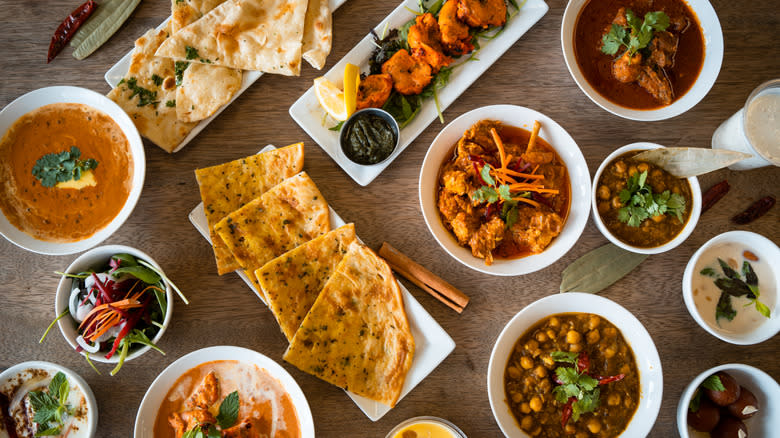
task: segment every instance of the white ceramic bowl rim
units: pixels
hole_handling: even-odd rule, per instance
[[[692,201],[691,212],[688,221],[678,235],[666,244],[655,247],[647,248],[636,247],[623,242],[611,233],[602,220],[598,211],[597,190],[600,177],[606,166],[619,156],[630,151],[663,148],[664,146],[658,144],[646,142],[637,142],[620,147],[607,156],[602,162],[597,170],[593,180],[591,199],[592,213],[594,222],[601,233],[614,244],[628,251],[644,254],[656,254],[668,251],[680,245],[691,235],[697,224],[701,213],[702,201],[700,186],[696,177],[687,178],[691,191]]]
[[[738,345],[750,345],[763,342],[775,336],[780,330],[780,317],[777,310],[780,306],[780,297],[775,297],[775,305],[772,311],[772,317],[767,320],[753,331],[741,334],[731,333],[721,330],[707,323],[701,316],[693,298],[692,284],[695,266],[703,253],[713,246],[729,242],[741,244],[748,247],[762,259],[780,261],[780,248],[769,239],[757,233],[746,231],[739,230],[722,233],[709,240],[692,255],[685,269],[682,282],[683,299],[688,310],[693,319],[705,330],[712,335],[726,342]],[[774,277],[776,294],[780,294],[780,271],[777,264],[770,263]]]
[[[233,346],[213,346],[194,351],[183,356],[172,363],[162,371],[149,387],[144,396],[139,407],[134,426],[134,438],[148,438],[151,434],[160,404],[176,380],[187,371],[203,363],[218,360],[236,360],[247,363],[252,363],[263,369],[280,382],[291,398],[297,414],[302,437],[315,437],[314,424],[309,405],[304,394],[292,376],[279,364],[261,353],[245,348]]]
[[[418,191],[422,213],[429,230],[441,247],[456,260],[468,267],[477,271],[493,275],[510,276],[527,274],[544,268],[552,264],[568,252],[580,237],[586,225],[590,203],[590,179],[587,164],[581,151],[572,137],[557,123],[547,116],[532,109],[514,105],[493,105],[475,109],[463,114],[448,124],[434,139],[424,159],[419,178]],[[496,259],[491,266],[485,265],[484,260],[473,256],[468,248],[460,246],[454,237],[442,224],[436,204],[436,189],[439,169],[453,146],[466,130],[478,121],[486,119],[498,120],[509,125],[530,129],[534,120],[540,121],[542,126],[539,135],[554,147],[559,157],[564,161],[569,174],[571,197],[570,210],[562,231],[542,253],[516,259]]]
[[[576,60],[573,41],[576,21],[582,8],[590,0],[570,0],[563,15],[561,29],[561,42],[565,63],[573,79],[586,96],[599,106],[612,114],[628,119],[642,121],[655,121],[667,119],[684,113],[700,102],[707,94],[714,84],[719,74],[723,60],[724,46],[722,31],[718,16],[708,0],[685,0],[696,14],[703,32],[705,47],[705,56],[702,68],[696,81],[685,94],[668,106],[649,110],[638,110],[627,108],[609,101],[591,86],[580,70]]]
[[[110,257],[115,254],[124,253],[130,254],[149,263],[157,269],[164,272],[157,262],[146,253],[135,248],[123,245],[107,245],[93,248],[75,259],[64,272],[69,273],[78,273],[107,263]],[[63,276],[58,285],[55,300],[55,315],[60,314],[68,309],[70,295],[72,288],[72,279]],[[155,346],[162,337],[170,323],[173,313],[173,307],[174,296],[170,284],[163,278],[167,302],[166,313],[161,328],[152,340]],[[76,349],[78,345],[76,341],[77,334],[75,322],[71,316],[67,315],[58,321],[58,327],[63,336],[70,346]],[[120,354],[116,353],[110,358],[106,360],[105,353],[98,353],[90,354],[90,360],[105,363],[118,363]],[[125,362],[135,359],[150,350],[149,346],[134,347],[125,358]],[[82,350],[80,354],[86,357],[86,353]]]
[[[521,429],[507,404],[503,381],[505,368],[517,340],[530,328],[542,319],[554,314],[579,312],[596,314],[606,319],[618,328],[632,348],[640,375],[640,397],[639,406],[627,428],[620,436],[629,437],[646,436],[654,424],[660,408],[663,389],[663,378],[660,358],[650,335],[638,319],[626,309],[613,301],[598,295],[574,292],[568,292],[548,296],[531,303],[515,315],[506,325],[496,340],[489,361],[487,377],[488,397],[494,417],[506,437],[528,437]]]
[[[133,174],[130,193],[123,207],[114,219],[107,225],[88,238],[74,242],[54,242],[39,240],[13,226],[0,211],[0,234],[15,245],[32,252],[50,255],[61,255],[78,253],[95,246],[110,236],[119,229],[131,214],[140,196],[145,181],[145,154],[141,138],[132,120],[117,104],[103,95],[88,89],[70,86],[54,86],[34,90],[17,98],[0,111],[0,136],[4,135],[8,128],[22,116],[44,105],[56,103],[77,103],[84,104],[103,112],[113,119],[119,126],[127,139],[133,160]]]
[[[70,369],[54,363],[43,361],[26,361],[12,366],[0,373],[0,385],[17,374],[29,369],[44,369],[55,373],[61,371],[73,385],[74,382],[81,390],[84,396],[88,412],[88,420],[87,424],[88,430],[87,436],[93,437],[96,433],[98,418],[98,405],[95,396],[87,382],[79,375]]]

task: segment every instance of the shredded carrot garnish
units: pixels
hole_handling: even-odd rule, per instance
[[[540,205],[539,203],[529,198],[521,197],[514,197],[516,198],[512,198],[512,199],[517,201],[526,203],[538,208]]]
[[[528,145],[527,150],[531,150],[535,145],[541,126],[540,122],[538,120],[534,122],[534,124],[529,141]]]
[[[505,150],[504,149],[503,143],[495,128],[491,128],[491,133],[498,149],[500,157],[501,168],[505,168],[507,163]]]
[[[543,179],[545,175],[538,175],[526,173],[518,172],[515,171],[510,169],[501,169],[502,172],[511,175],[528,179]]]

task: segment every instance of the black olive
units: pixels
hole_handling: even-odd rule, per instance
[[[744,423],[740,420],[734,417],[727,415],[723,415],[720,421],[713,431],[710,432],[711,438],[747,438],[748,436],[747,429]]]
[[[759,409],[758,402],[754,394],[744,387],[741,387],[740,396],[735,402],[727,406],[729,413],[735,417],[743,420],[751,417],[757,413]]]
[[[700,402],[699,409],[695,412],[693,412],[689,409],[687,417],[687,422],[689,426],[698,431],[705,432],[709,432],[713,430],[720,420],[720,412],[718,407],[705,397],[702,397]]]
[[[740,386],[733,377],[723,372],[719,372],[715,374],[719,377],[722,384],[726,389],[722,391],[715,391],[708,389],[704,389],[706,395],[718,406],[726,406],[736,401],[740,395]]]

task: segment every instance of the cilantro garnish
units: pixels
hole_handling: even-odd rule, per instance
[[[507,228],[511,228],[516,222],[518,218],[518,201],[512,197],[530,197],[530,192],[523,192],[512,194],[509,185],[505,184],[497,185],[496,181],[490,173],[492,167],[486,163],[480,171],[480,175],[485,185],[478,188],[471,194],[471,200],[479,202],[484,202],[490,204],[501,202],[501,208],[500,217],[505,223]]]
[[[700,274],[714,278],[714,284],[722,291],[716,307],[716,323],[720,318],[724,318],[730,321],[736,316],[737,312],[732,306],[731,297],[735,297],[746,296],[750,301],[745,307],[753,305],[759,313],[769,319],[771,315],[771,309],[759,300],[760,294],[758,286],[758,278],[749,261],[744,261],[741,271],[741,274],[732,268],[723,260],[718,257],[718,264],[725,277],[719,277],[714,268],[706,268],[701,270]]]
[[[185,61],[175,61],[175,68],[176,86],[181,86],[183,79],[183,74],[190,64],[189,62]]]
[[[128,89],[132,91],[132,94],[128,97],[131,99],[138,95],[139,97],[138,107],[142,107],[151,104],[157,104],[157,92],[146,89],[138,85],[136,77],[132,77],[127,80],[120,81],[120,86],[123,82],[127,85]]]
[[[571,419],[575,422],[579,420],[581,414],[595,411],[599,406],[600,389],[598,389],[599,381],[587,374],[587,370],[578,370],[578,355],[575,353],[571,353],[556,351],[551,354],[551,358],[557,362],[569,363],[574,365],[574,367],[558,367],[555,371],[557,380],[560,384],[553,389],[553,393],[557,402],[565,405],[571,401]]]
[[[38,391],[30,391],[29,398],[35,413],[33,421],[38,424],[38,431],[35,436],[48,436],[59,435],[63,422],[63,414],[71,415],[72,413],[70,406],[65,404],[68,397],[70,386],[63,372],[58,372],[52,379],[48,388],[48,392]]]
[[[163,78],[156,74],[152,74],[151,78],[155,85],[160,86],[161,86],[163,82]]]
[[[609,32],[602,37],[602,52],[609,55],[615,55],[624,45],[629,53],[629,56],[633,56],[638,51],[647,47],[653,37],[655,31],[664,31],[669,26],[670,22],[669,18],[663,11],[650,12],[646,13],[642,22],[629,8],[625,14],[628,27],[621,26],[615,23],[612,24]]]
[[[635,173],[628,178],[626,188],[619,193],[619,199],[624,206],[618,210],[618,220],[632,227],[639,227],[644,220],[663,214],[673,215],[682,223],[686,206],[685,199],[680,195],[667,190],[661,193],[654,194],[650,186],[646,184],[647,171]]]
[[[198,53],[197,49],[191,46],[186,46],[185,49],[185,56],[187,60],[189,60],[196,59],[200,57]]]
[[[175,99],[173,100],[167,100],[165,105],[167,106],[165,107],[169,107],[171,108],[176,107],[176,101]]]
[[[64,151],[60,153],[53,153],[47,154],[37,160],[32,170],[32,174],[39,180],[44,187],[53,187],[58,183],[73,180],[77,181],[81,179],[82,173],[97,168],[98,162],[94,159],[80,160],[81,153],[78,147],[72,146],[70,151]]]

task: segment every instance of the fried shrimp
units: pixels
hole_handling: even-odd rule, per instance
[[[505,24],[507,11],[505,0],[458,0],[457,17],[462,20],[471,27],[479,27],[486,28],[492,26],[501,26]]]
[[[460,55],[471,52],[475,47],[470,43],[472,38],[469,32],[469,26],[457,18],[457,12],[458,0],[449,0],[444,3],[439,13],[438,22],[442,43],[446,51],[451,54]]]
[[[415,24],[410,27],[407,40],[414,58],[431,66],[433,73],[437,73],[441,68],[452,63],[453,59],[443,53],[440,29],[435,17],[431,13],[426,13],[416,17]]]
[[[382,73],[391,75],[395,90],[404,95],[413,95],[420,94],[423,90],[432,80],[432,70],[430,65],[415,59],[405,49],[401,49],[382,65]]]
[[[389,74],[374,74],[366,77],[360,81],[357,97],[357,104],[356,109],[359,110],[367,108],[381,108],[390,96],[393,88],[393,80]]]

